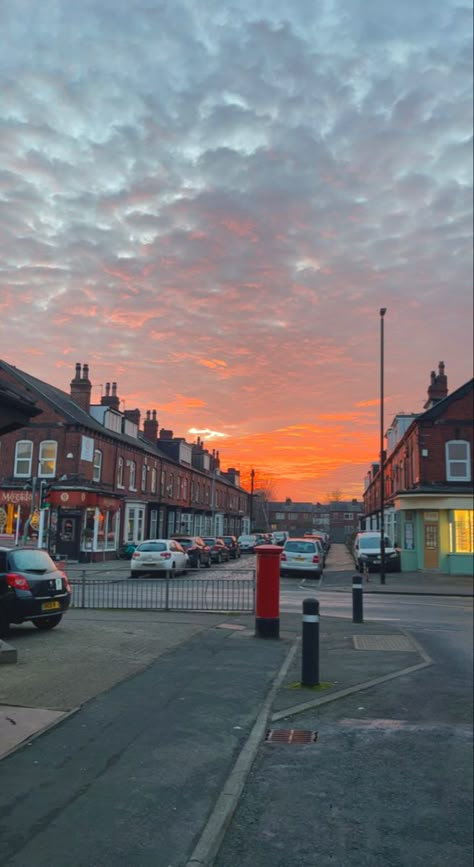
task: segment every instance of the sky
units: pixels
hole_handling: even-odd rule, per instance
[[[380,450],[380,307],[387,307],[384,328],[384,418],[388,424],[397,412],[422,412],[432,371],[444,360],[450,392],[472,377],[472,25],[470,0],[233,0],[80,0],[0,0],[0,357],[68,392],[76,362],[89,364],[93,403],[99,403],[107,382],[116,381],[122,409],[156,410],[160,426],[219,450],[222,468],[255,469],[255,488],[270,481],[273,498],[322,503],[337,492],[342,498],[362,497],[364,476]]]

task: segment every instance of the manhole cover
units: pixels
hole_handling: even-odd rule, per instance
[[[394,651],[416,652],[416,649],[408,637],[397,635],[368,635],[364,636],[353,636],[353,641],[355,649],[359,650]]]
[[[304,730],[292,730],[268,730],[265,737],[265,741],[270,743],[289,744],[306,744],[315,743],[318,738],[318,734],[316,731]]]

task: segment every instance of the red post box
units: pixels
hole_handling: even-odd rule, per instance
[[[280,565],[281,550],[279,546],[262,545],[256,548],[256,618],[255,633],[257,637],[268,638],[279,638]]]

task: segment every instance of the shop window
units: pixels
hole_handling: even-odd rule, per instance
[[[93,473],[93,482],[101,482],[102,458],[102,452],[99,450],[94,450]]]
[[[33,444],[31,441],[21,440],[16,443],[14,470],[14,476],[21,477],[30,477],[32,473]]]
[[[120,456],[118,460],[117,473],[117,487],[122,488],[124,487],[124,459]]]
[[[451,527],[451,548],[453,552],[472,555],[474,552],[474,510],[455,510],[453,513],[454,521]]]
[[[446,443],[446,477],[448,481],[471,481],[470,453],[470,445],[467,441],[459,440],[454,440]]]

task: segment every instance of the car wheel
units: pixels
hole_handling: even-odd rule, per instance
[[[58,614],[60,615],[56,615],[38,620],[33,621],[36,628],[40,630],[48,631],[54,628],[59,624],[62,619],[62,614]]]

